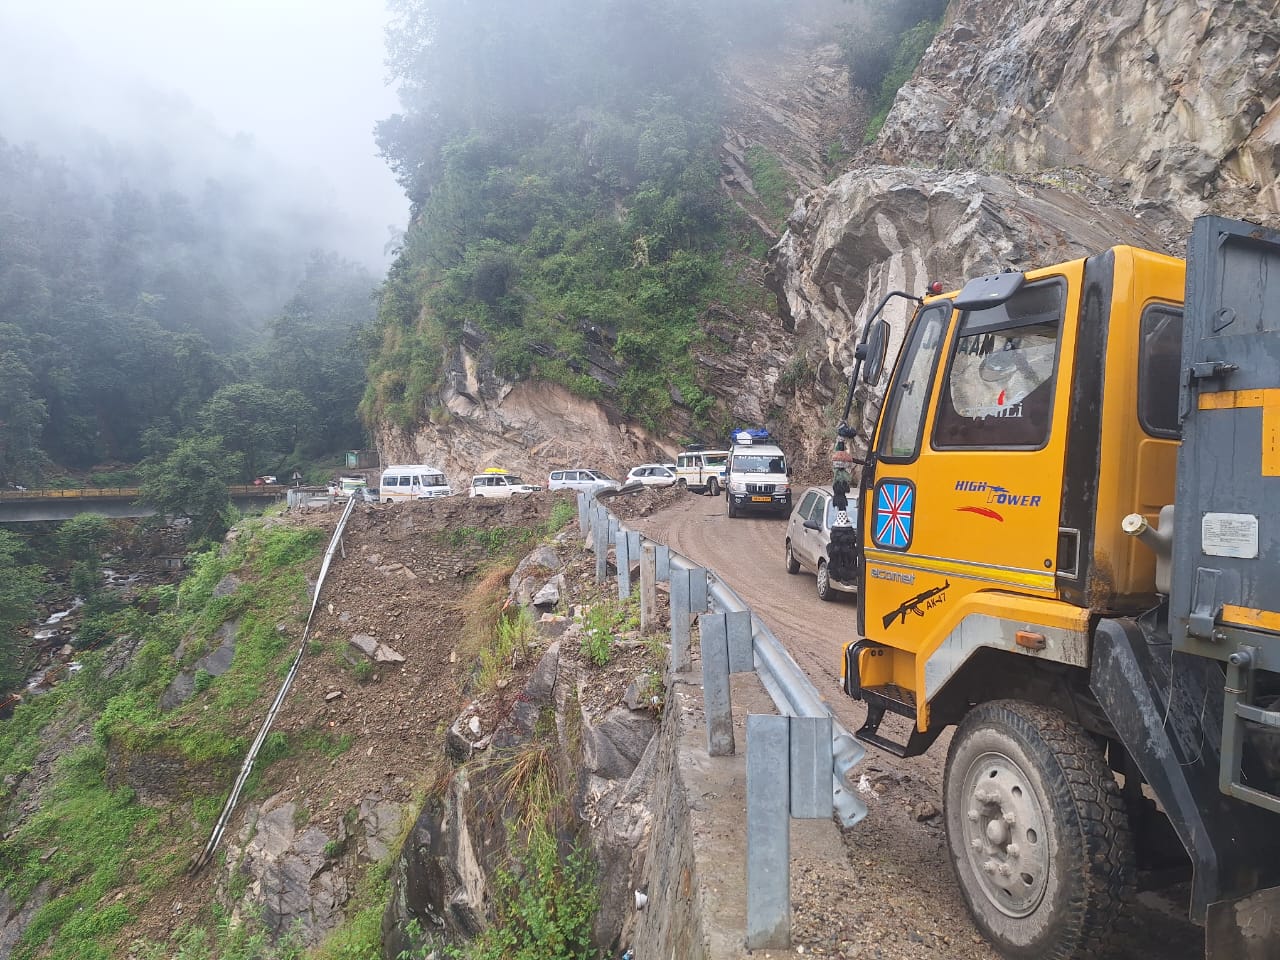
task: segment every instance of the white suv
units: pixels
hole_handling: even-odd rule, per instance
[[[538,485],[530,485],[517,475],[506,473],[486,473],[472,477],[469,496],[474,497],[499,498],[507,498],[518,495],[530,494],[543,489]]]
[[[784,516],[789,515],[792,503],[791,496],[790,474],[783,451],[775,444],[756,442],[743,444],[736,441],[730,452],[727,474],[727,515],[733,519],[747,512],[764,511]]]
[[[678,483],[695,492],[705,492],[712,496],[718,496],[723,488],[725,470],[729,454],[728,450],[689,450],[677,456],[677,471]]]
[[[646,486],[671,486],[676,483],[677,477],[674,465],[662,464],[643,464],[631,469],[625,480],[626,485],[639,484]]]
[[[598,470],[582,468],[551,471],[547,487],[550,490],[568,489],[593,493],[608,489],[617,490],[620,485],[618,481]]]

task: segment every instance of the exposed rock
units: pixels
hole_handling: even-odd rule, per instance
[[[229,875],[240,874],[246,881],[243,904],[250,909],[261,910],[263,923],[275,934],[295,929],[307,945],[314,944],[343,921],[343,909],[351,895],[345,873],[329,870],[326,850],[334,839],[317,827],[306,824],[306,815],[297,805],[278,796],[268,799],[260,808],[247,810],[246,822],[235,842],[227,842],[227,860]],[[377,821],[385,815],[370,808],[369,815]],[[367,813],[362,803],[361,818]]]
[[[596,776],[609,780],[621,780],[630,777],[658,726],[650,713],[630,710],[624,707],[614,707],[599,723],[593,723],[584,716],[582,738],[583,766]]]
[[[221,676],[229,669],[233,659],[240,625],[238,619],[222,623],[214,633],[213,640],[217,641],[217,646],[209,653],[199,659],[188,668],[184,669],[174,678],[161,696],[160,710],[167,712],[184,703],[194,695],[197,675],[203,672],[213,677]]]
[[[923,822],[938,817],[940,813],[936,806],[932,803],[928,801],[923,801],[916,804],[912,807],[911,814],[914,819],[919,822]]]
[[[1060,167],[1104,172],[1127,201],[1170,200],[1186,219],[1208,210],[1280,223],[1280,33],[1272,0],[1185,3],[1121,0],[1103,5],[1083,0],[1030,0],[1014,7],[985,0],[956,0],[949,6],[947,21],[924,56],[915,80],[903,87],[883,127],[875,152],[886,163],[985,167],[1029,175]]]
[[[543,608],[554,608],[559,602],[562,594],[566,588],[566,582],[563,574],[560,574],[548,581],[533,595],[531,602],[534,607]]]
[[[23,904],[15,904],[4,889],[0,887],[0,957],[9,957],[35,914],[49,898],[49,887],[47,883],[40,883]]]
[[[853,361],[853,348],[871,312],[890,290],[921,291],[935,278],[956,286],[967,277],[1052,263],[1084,256],[1120,242],[1164,250],[1166,236],[1188,228],[1175,213],[1153,209],[1144,217],[1100,204],[1096,198],[1044,184],[1014,181],[993,175],[876,166],[850,173],[808,196],[792,215],[787,233],[770,253],[769,283],[778,296],[779,309],[810,347],[805,358],[827,391],[814,390],[808,399],[797,398],[796,410],[810,409],[815,422],[822,422],[820,407],[824,397],[842,396]],[[887,356],[895,356],[913,304],[897,299],[882,314],[893,328]],[[814,454],[829,441],[817,433],[810,436]]]
[[[348,662],[355,663],[363,661],[371,661],[381,663],[405,663],[405,657],[389,646],[380,642],[370,635],[361,633],[352,635],[349,639],[344,655]]]
[[[239,587],[241,582],[237,576],[229,573],[223,577],[213,589],[212,594],[212,598],[220,598],[228,596],[234,593]],[[235,531],[230,531],[227,536],[227,543],[232,542]]]

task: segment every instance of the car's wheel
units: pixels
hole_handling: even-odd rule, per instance
[[[718,496],[720,492],[719,483],[716,477],[711,477],[708,482],[708,494],[713,497]]]
[[[1061,711],[1013,700],[983,703],[969,712],[954,735],[946,762],[944,811],[950,856],[965,900],[977,926],[1004,956],[1021,960],[1082,960],[1103,954],[1113,928],[1135,886],[1135,858],[1124,802],[1099,745]]]
[[[727,507],[727,514],[729,518],[736,518],[738,514],[735,508],[732,497],[726,497]]]
[[[680,478],[675,482],[682,492],[687,490],[687,482],[685,478]]]
[[[790,539],[787,539],[785,547],[786,570],[788,574],[797,574],[800,570],[800,565],[794,556]]]
[[[828,601],[834,598],[834,592],[831,586],[827,563],[825,560],[820,560],[817,569],[816,582],[817,594],[820,600]]]

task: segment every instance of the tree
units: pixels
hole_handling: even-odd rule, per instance
[[[44,569],[37,565],[22,562],[25,546],[17,536],[6,531],[0,531],[0,692],[14,689],[22,680],[25,651],[22,647],[17,631],[20,625],[33,619],[35,615],[35,602],[42,593]]]
[[[203,407],[198,417],[204,436],[220,438],[220,445],[237,455],[236,461],[243,471],[242,478],[247,481],[258,475],[266,464],[291,452],[298,438],[301,421],[306,411],[306,402],[299,392],[291,390],[275,391],[256,383],[235,383],[218,390]]]
[[[110,520],[100,514],[86,513],[70,519],[60,525],[55,535],[59,555],[62,563],[70,572],[70,583],[76,594],[87,600],[100,590],[102,569],[101,551],[113,538],[114,530]]]
[[[138,467],[142,480],[140,502],[153,506],[164,516],[190,518],[197,537],[218,538],[226,531],[226,516],[231,505],[227,488],[237,477],[242,467],[242,457],[238,454],[228,454],[218,437],[203,436],[180,440],[169,454],[145,461]]]

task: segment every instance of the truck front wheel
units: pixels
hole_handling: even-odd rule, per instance
[[[945,770],[945,819],[949,852],[965,901],[977,926],[1004,956],[1021,960],[1081,960],[1103,954],[1116,921],[1135,889],[1135,863],[1132,839],[1122,797],[1099,746],[1079,726],[1058,710],[1013,700],[983,702],[968,713],[952,739]]]

